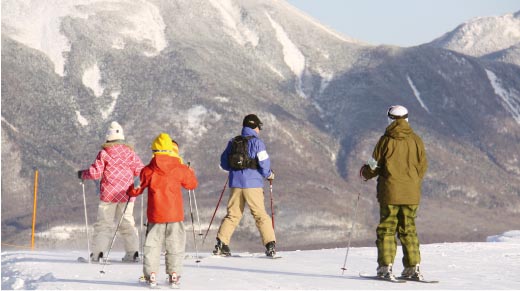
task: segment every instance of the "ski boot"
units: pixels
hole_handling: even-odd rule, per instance
[[[156,272],[155,274],[155,272],[151,272],[150,276],[147,279],[147,283],[149,284],[150,288],[157,288]]]
[[[401,277],[406,278],[417,280],[424,280],[422,273],[421,275],[419,264],[416,265],[412,267],[405,267],[401,275]]]
[[[168,274],[168,279],[170,287],[170,288],[175,289],[179,289],[180,281],[180,276],[177,275],[176,272],[172,272],[171,274]]]
[[[98,262],[103,261],[103,252],[99,252],[97,256],[95,255],[93,254],[95,253],[90,253],[90,261],[93,262]]]
[[[388,280],[396,280],[396,279],[392,272],[392,264],[387,265],[389,266],[379,266],[377,269],[377,276]]]
[[[223,243],[222,242],[221,240],[217,238],[217,243],[215,246],[215,250],[214,248],[213,253],[214,255],[223,256],[231,256],[231,254],[229,246]]]
[[[136,250],[135,252],[127,252],[123,258],[122,259],[123,262],[139,262],[139,254]]]
[[[275,257],[276,255],[275,245],[275,241],[270,241],[272,242],[267,243],[265,247],[266,247],[266,251],[265,252],[266,256],[271,257]]]
[[[143,284],[148,284],[149,278],[149,276],[147,276],[143,274],[143,276],[142,274],[139,278],[139,282]]]

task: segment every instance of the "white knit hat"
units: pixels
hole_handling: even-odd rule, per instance
[[[388,119],[389,123],[390,123],[397,119],[406,119],[404,120],[408,121],[408,111],[406,107],[399,105],[393,105],[395,106],[390,106],[387,112]]]
[[[123,129],[119,123],[115,121],[113,121],[107,131],[106,136],[106,140],[108,141],[123,140],[125,139],[123,131]]]

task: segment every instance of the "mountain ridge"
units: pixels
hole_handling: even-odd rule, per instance
[[[432,41],[428,45],[452,50],[469,55],[486,59],[497,60],[518,65],[520,65],[520,55],[517,48],[520,43],[520,10],[515,13],[510,13],[500,16],[480,17],[474,18],[460,25],[453,30]],[[509,58],[507,54],[513,54]]]
[[[107,125],[113,120],[121,122],[128,140],[146,164],[151,156],[150,143],[159,132],[166,131],[179,142],[181,155],[193,165],[199,177],[198,199],[202,217],[210,217],[227,175],[218,168],[220,154],[229,139],[239,133],[243,115],[257,113],[266,127],[262,132],[277,178],[274,184],[277,237],[289,248],[341,244],[352,224],[352,211],[357,193],[363,193],[356,228],[360,234],[355,243],[371,243],[378,212],[374,181],[363,183],[358,178],[359,167],[366,161],[386,125],[386,107],[399,103],[409,108],[411,126],[425,140],[430,166],[424,182],[422,208],[418,221],[422,239],[429,242],[481,239],[487,235],[511,229],[515,217],[520,217],[520,204],[517,199],[520,187],[518,158],[520,135],[515,109],[520,99],[520,70],[518,66],[482,59],[427,45],[409,48],[365,45],[343,41],[320,28],[279,1],[177,2],[155,0],[151,1],[106,3],[102,1],[83,2],[72,10],[81,14],[61,17],[60,30],[72,44],[64,56],[63,76],[48,54],[10,38],[10,33],[2,35],[2,79],[2,147],[12,151],[2,151],[2,236],[7,243],[20,240],[31,224],[32,172],[36,166],[42,173],[38,207],[39,229],[67,223],[82,224],[83,203],[75,171],[89,166],[102,143]],[[125,27],[124,14],[139,15],[140,7],[162,17],[152,23],[164,23],[164,47],[153,45],[157,30],[148,29],[143,37],[134,32],[114,43],[111,37],[123,35],[113,27]],[[249,241],[256,238],[254,222],[246,215],[235,237],[234,246],[246,248]],[[88,182],[86,187],[89,216],[96,214],[97,200],[95,183]],[[2,3],[2,13],[11,12],[8,1]]]

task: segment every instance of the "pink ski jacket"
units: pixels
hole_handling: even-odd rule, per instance
[[[101,188],[100,199],[105,202],[127,202],[129,197],[126,193],[129,187],[133,182],[134,176],[139,176],[141,170],[144,166],[141,160],[130,146],[124,143],[116,142],[110,142],[103,144],[102,149],[98,154],[95,161],[87,170],[83,171],[82,177],[85,181],[89,179],[94,180],[101,179],[100,188]],[[130,198],[131,202],[135,201],[135,198]]]

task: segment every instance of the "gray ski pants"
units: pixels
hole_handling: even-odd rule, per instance
[[[165,258],[166,273],[169,274],[175,271],[178,275],[182,275],[183,266],[183,262],[185,254],[186,240],[185,228],[183,222],[165,223],[148,223],[146,238],[144,246],[144,260],[143,271],[145,276],[149,276],[153,272],[158,274],[160,266],[160,259],[163,246],[165,246],[166,255]]]
[[[126,202],[115,203],[100,201],[98,208],[97,221],[94,225],[94,234],[92,251],[95,255],[96,259],[99,252],[103,252],[105,257],[107,254],[117,225],[123,214],[123,219],[122,220],[118,230],[119,233],[123,239],[125,252],[133,254],[135,252],[139,250],[139,241],[137,228],[135,227],[134,216],[133,217],[134,202],[129,202],[124,216],[123,212]]]

